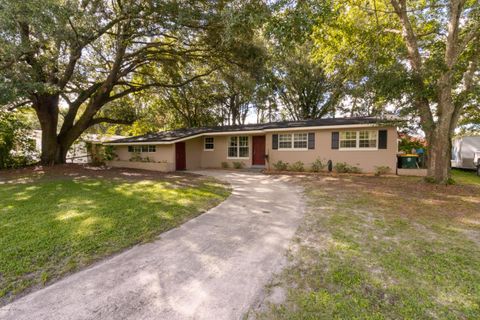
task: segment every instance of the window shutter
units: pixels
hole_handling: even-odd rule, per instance
[[[387,130],[379,130],[378,135],[378,149],[387,149]]]
[[[331,149],[339,149],[339,132],[332,132],[332,138],[331,145]]]
[[[315,133],[311,132],[309,133],[308,134],[308,149],[315,149]]]
[[[278,148],[278,134],[273,134],[272,137],[272,148],[273,150],[277,150]]]

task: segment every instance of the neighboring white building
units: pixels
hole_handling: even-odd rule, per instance
[[[476,169],[479,164],[480,166],[480,136],[466,136],[452,140],[452,155],[451,166],[456,168],[471,169]]]

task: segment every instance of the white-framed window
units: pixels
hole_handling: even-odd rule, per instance
[[[344,149],[357,148],[357,131],[344,131],[340,132],[340,149]]]
[[[290,134],[279,134],[278,137],[278,149],[281,150],[304,149],[308,149],[308,133],[294,133]]]
[[[294,149],[307,149],[308,147],[308,134],[306,133],[296,133],[293,135],[294,139]]]
[[[210,151],[214,150],[214,137],[205,137],[204,140],[204,150],[206,151]]]
[[[138,146],[128,146],[128,152],[134,153],[138,153],[145,152],[143,153],[150,152],[156,152],[156,146],[154,145],[140,145]]]
[[[278,139],[278,148],[281,149],[291,149],[292,147],[292,134],[279,134]]]
[[[359,148],[377,148],[378,136],[378,131],[376,130],[361,130],[363,131],[359,131]]]
[[[361,130],[359,131],[341,131],[339,137],[339,149],[378,149],[378,130]]]
[[[249,140],[248,136],[231,136],[230,138],[229,136],[228,149],[228,158],[249,158]]]

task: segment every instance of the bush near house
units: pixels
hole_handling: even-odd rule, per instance
[[[334,170],[338,173],[361,173],[361,169],[355,166],[350,165],[345,162],[339,162],[334,165]]]
[[[283,161],[280,160],[274,163],[273,164],[274,169],[278,171],[286,171],[288,167],[288,163],[283,162]]]
[[[233,162],[232,164],[234,169],[240,169],[244,168],[245,164],[242,162]]]
[[[297,162],[290,164],[287,167],[287,171],[299,172],[303,172],[304,170],[304,163],[300,161],[297,161]]]
[[[311,171],[314,172],[319,172],[323,171],[326,167],[326,163],[325,165],[320,159],[316,159],[311,165]]]

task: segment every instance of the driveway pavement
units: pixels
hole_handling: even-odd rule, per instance
[[[48,287],[28,295],[0,309],[0,319],[57,319],[239,319],[262,294],[262,290],[274,272],[278,271],[284,261],[284,253],[303,214],[303,205],[299,188],[277,178],[249,172],[205,171],[197,173],[206,174],[230,182],[234,192],[225,202],[177,228],[163,234],[154,242],[134,247],[120,254],[65,278]]]

